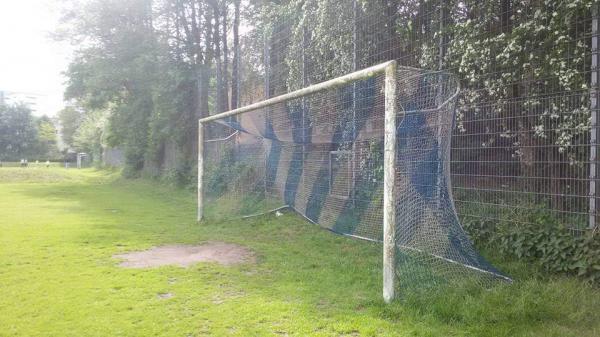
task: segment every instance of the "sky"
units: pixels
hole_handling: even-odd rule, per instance
[[[49,36],[57,26],[60,15],[58,0],[0,0],[0,90],[12,92],[30,93],[40,95],[37,108],[36,115],[42,115],[55,116],[64,105],[62,97],[64,89],[65,78],[61,74],[67,67],[71,53],[71,47],[66,43],[54,42]]]

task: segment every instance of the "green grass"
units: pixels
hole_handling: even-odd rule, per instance
[[[381,299],[381,249],[379,245],[334,235],[289,213],[279,217],[271,215],[236,221],[195,223],[195,200],[193,194],[142,180],[121,180],[115,172],[85,170],[0,168],[0,336],[395,336],[600,336],[600,291],[572,278],[545,277],[527,265],[512,261],[492,260],[517,280],[512,284],[500,284],[488,289],[471,286],[440,290],[436,292],[404,294],[403,299],[386,306]],[[165,267],[142,270],[122,269],[112,255],[172,243],[200,243],[212,240],[242,244],[257,252],[258,263],[231,267],[202,263],[189,268]],[[168,299],[158,298],[161,293],[174,294]]]
[[[29,162],[28,165],[29,168],[45,168],[46,166],[45,160],[41,161],[37,161],[39,162],[37,163],[34,161]],[[2,161],[0,167],[20,167],[20,162],[10,162]],[[49,163],[49,167],[64,167],[64,163],[60,162],[54,162],[54,161]],[[71,167],[75,166],[75,163],[71,163]]]

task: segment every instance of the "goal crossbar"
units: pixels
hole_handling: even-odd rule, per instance
[[[397,62],[392,60],[351,73],[326,81],[271,98],[242,107],[213,115],[199,119],[199,123],[204,123],[238,115],[250,111],[256,110],[313,94],[330,89],[346,85],[350,83],[366,79],[385,73],[388,68],[392,67],[396,70],[397,66]],[[393,76],[397,77],[394,71]]]

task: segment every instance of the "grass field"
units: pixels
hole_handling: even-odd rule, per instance
[[[272,215],[237,221],[195,223],[195,200],[193,194],[144,180],[121,180],[115,172],[50,168],[0,168],[0,336],[396,336],[600,336],[600,291],[574,279],[545,277],[529,265],[490,258],[517,280],[512,284],[500,284],[490,289],[468,287],[447,289],[425,294],[404,294],[403,299],[386,306],[381,299],[381,247],[376,244],[341,237],[320,229],[292,214],[276,217]],[[207,241],[222,241],[246,245],[258,255],[258,263],[226,267],[217,264],[199,263],[190,268],[164,267],[149,269],[123,269],[112,256],[119,253],[172,243],[201,243]],[[172,298],[160,298],[165,293],[173,294]]]
[[[36,162],[34,161],[29,162],[28,165],[29,168],[45,168],[46,166],[45,160],[41,161]],[[3,167],[7,168],[14,167],[20,167],[20,162],[1,162],[0,168]],[[48,167],[64,167],[64,163],[62,162],[50,162]],[[72,167],[76,164],[72,163],[71,163],[71,167]]]

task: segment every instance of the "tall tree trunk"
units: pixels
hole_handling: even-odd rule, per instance
[[[224,110],[229,110],[230,106],[228,89],[229,91],[229,73],[228,69],[229,57],[229,53],[227,39],[228,6],[226,0],[221,3],[223,8],[222,13],[222,34],[221,36],[223,48],[223,59],[222,68],[223,66],[222,75],[222,93],[223,103]]]
[[[430,9],[428,0],[420,0],[418,4],[418,10],[416,15],[415,23],[416,21],[415,29],[416,39],[417,45],[413,44],[412,48],[414,48],[413,52],[414,58],[411,62],[413,62],[412,66],[420,67],[420,59],[425,55],[426,51],[423,48],[426,46],[420,41],[427,41],[430,35],[431,27],[433,23],[431,19],[428,15]]]
[[[233,34],[233,57],[232,72],[231,95],[231,108],[234,109],[238,107],[239,103],[239,82],[240,80],[239,75],[240,67],[239,63],[240,59],[239,38],[240,12],[240,0],[234,0],[234,11]]]
[[[214,33],[213,31],[214,58],[216,62],[216,112],[223,112],[224,110],[223,102],[222,85],[223,81],[222,76],[221,51],[220,26],[220,20],[219,22],[220,12],[218,6],[218,2],[214,7]]]
[[[511,30],[512,30],[511,24],[512,8],[511,0],[502,0],[501,3],[501,31],[503,32],[507,32]]]
[[[398,10],[396,0],[385,0],[385,17],[386,39],[389,44],[386,48],[385,53],[386,60],[390,60],[394,59],[398,56],[396,50],[396,46],[400,45],[400,41],[398,41],[398,34],[396,34],[396,15]]]
[[[206,115],[209,115],[209,101],[210,71],[214,57],[213,42],[214,38],[212,32],[213,32],[212,25],[212,16],[210,10],[206,10],[204,17],[205,26],[204,27],[204,40],[205,48],[200,69],[198,81],[199,81],[199,90],[200,102],[199,107],[201,112]]]

